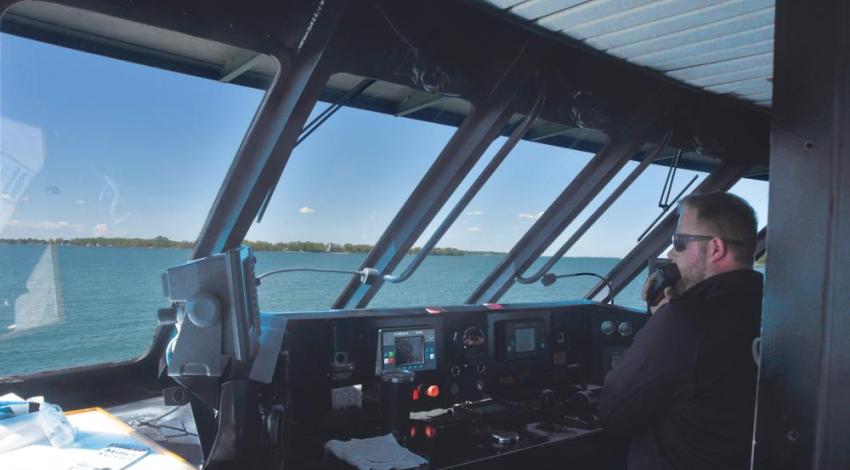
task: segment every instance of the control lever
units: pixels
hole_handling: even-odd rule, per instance
[[[555,392],[550,389],[546,389],[541,392],[541,396],[543,400],[544,411],[551,411],[553,397]]]
[[[553,404],[555,392],[550,389],[544,389],[541,393],[541,397],[543,401],[543,407],[542,411],[543,415],[543,420],[539,427],[542,431],[553,432],[557,429],[554,420]]]

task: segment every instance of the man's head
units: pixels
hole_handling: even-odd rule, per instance
[[[731,194],[718,192],[688,196],[680,202],[678,226],[674,238],[678,238],[668,254],[680,270],[682,277],[678,292],[683,292],[702,280],[724,272],[741,269],[752,269],[757,235],[757,223],[754,210],[745,200]]]

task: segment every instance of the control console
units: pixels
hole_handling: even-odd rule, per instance
[[[282,352],[287,359],[280,378],[285,384],[290,437],[311,436],[311,442],[372,436],[391,431],[410,449],[426,457],[434,468],[501,455],[507,452],[594,435],[600,431],[595,412],[605,374],[612,368],[647,318],[642,312],[588,302],[527,306],[441,307],[418,310],[335,312],[288,314]],[[394,417],[399,409],[411,410],[409,422],[392,419],[392,430],[386,427],[389,402]],[[310,442],[290,442],[286,449],[308,449]],[[388,381],[403,372],[404,384],[389,386]],[[391,389],[393,397],[382,397]]]

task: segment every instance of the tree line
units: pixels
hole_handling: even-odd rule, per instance
[[[60,238],[44,239],[25,238],[15,239],[0,239],[0,245],[45,245],[49,244],[79,246],[138,248],[160,248],[189,249],[193,247],[194,242],[184,241],[175,241],[163,236],[158,236],[150,239],[137,238],[94,237],[67,239]],[[256,251],[304,252],[357,253],[369,253],[374,245],[348,243],[342,244],[304,241],[284,242],[275,243],[263,241],[253,241],[247,240],[242,242]],[[432,249],[431,254],[441,256],[486,255],[503,253],[488,251],[471,251],[448,247]],[[409,254],[416,255],[421,251],[421,247],[415,247],[409,250]]]

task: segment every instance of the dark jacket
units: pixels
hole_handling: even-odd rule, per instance
[[[716,275],[699,283],[657,311],[636,336],[619,365],[606,376],[599,408],[603,425],[610,434],[632,437],[629,453],[629,470],[660,469],[698,470],[703,469],[749,469],[757,371],[751,352],[753,339],[759,335],[763,285],[761,273],[750,270],[739,270]]]

